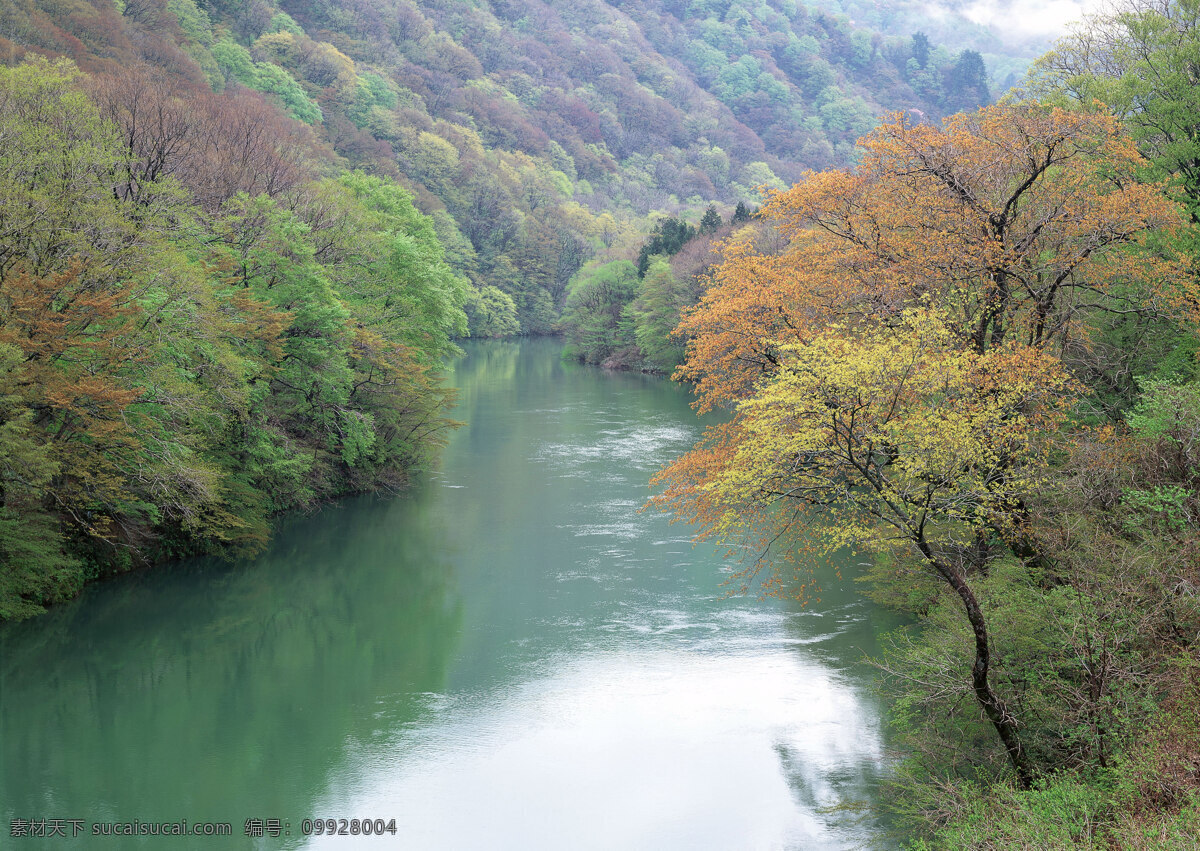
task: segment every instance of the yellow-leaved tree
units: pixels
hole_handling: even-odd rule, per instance
[[[960,599],[975,642],[969,687],[1000,739],[1020,784],[1029,786],[1038,770],[1020,743],[1018,720],[989,677],[992,653],[987,619],[970,582],[1003,547],[1029,558],[1024,504],[1047,476],[1049,447],[1081,391],[1069,369],[1088,348],[1088,316],[1097,311],[1185,309],[1191,300],[1180,266],[1152,250],[1152,233],[1180,226],[1181,215],[1156,185],[1139,180],[1143,161],[1112,119],[1026,104],[1004,104],[953,117],[940,128],[894,121],[862,140],[865,153],[856,171],[814,174],[771,200],[762,213],[784,238],[782,248],[763,252],[748,240],[734,240],[707,296],[680,324],[691,343],[679,375],[696,383],[699,408],[728,407],[734,416],[657,477],[665,489],[655,503],[700,526],[700,535],[733,544],[751,529],[762,534],[760,557],[746,569],[750,574],[774,556],[842,547],[904,548]]]

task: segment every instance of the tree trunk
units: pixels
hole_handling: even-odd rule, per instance
[[[973,689],[978,701],[999,735],[1017,775],[1019,785],[1026,790],[1031,787],[1034,774],[1033,769],[1020,741],[1015,720],[1000,697],[995,692],[989,683],[990,649],[986,622],[976,597],[960,572],[936,559],[927,543],[921,541],[918,545],[926,558],[939,574],[954,590],[962,601],[975,638],[975,657],[971,672]]]

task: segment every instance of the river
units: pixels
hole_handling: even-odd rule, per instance
[[[236,564],[190,559],[91,587],[79,599],[31,621],[0,628],[0,807],[6,844],[16,848],[843,849],[884,842],[880,822],[866,811],[889,764],[880,701],[860,660],[894,622],[823,565],[821,598],[802,608],[798,603],[728,595],[724,584],[733,566],[713,546],[690,544],[689,529],[641,508],[653,471],[694,444],[702,429],[683,389],[663,379],[562,364],[555,340],[470,344],[450,379],[461,389],[456,414],[465,424],[452,438],[438,471],[399,496],[361,496],[285,520],[265,555]],[[95,839],[103,823],[207,821],[232,824],[232,837]],[[305,836],[306,819],[394,819],[396,834],[349,837]],[[14,822],[61,820],[57,826],[78,838],[9,839]]]

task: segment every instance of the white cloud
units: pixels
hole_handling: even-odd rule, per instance
[[[1104,0],[999,0],[976,0],[959,8],[960,13],[973,22],[990,28],[997,36],[1006,41],[1026,41],[1032,39],[1045,39],[1052,40],[1067,34],[1070,24],[1082,19],[1084,15],[1099,8]]]

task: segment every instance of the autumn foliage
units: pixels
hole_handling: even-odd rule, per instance
[[[956,595],[974,636],[969,689],[1002,742],[1021,785],[1029,786],[1038,769],[1020,739],[1021,720],[990,677],[992,647],[988,619],[972,582],[1002,550],[1032,556],[1027,501],[1047,485],[1054,440],[1086,389],[1075,375],[1087,362],[1094,317],[1136,310],[1184,315],[1195,299],[1182,265],[1160,250],[1160,236],[1182,226],[1180,212],[1155,184],[1140,180],[1144,161],[1113,119],[1026,103],[991,107],[948,119],[941,128],[895,120],[863,139],[864,156],[856,171],[813,174],[772,198],[762,213],[784,239],[776,251],[760,251],[750,230],[730,242],[712,288],[679,327],[691,340],[680,376],[695,382],[700,409],[730,408],[733,418],[712,430],[698,447],[658,475],[665,489],[655,502],[700,526],[701,534],[734,544],[756,531],[746,575],[799,550],[850,547],[906,552]]]
[[[748,240],[734,240],[716,274],[716,284],[679,328],[694,340],[680,376],[696,383],[703,408],[732,404],[777,369],[776,344],[802,341],[832,321],[855,323],[887,321],[926,296],[944,310],[959,342],[980,352],[1009,340],[1058,352],[1084,332],[1078,317],[1091,311],[1141,305],[1156,298],[1182,303],[1180,267],[1142,248],[1153,233],[1180,227],[1180,214],[1156,185],[1138,180],[1144,162],[1113,118],[1025,104],[993,107],[949,118],[942,127],[911,125],[900,117],[863,139],[864,158],[855,172],[816,172],[773,198],[761,213],[787,240],[779,253],[759,253]]]

